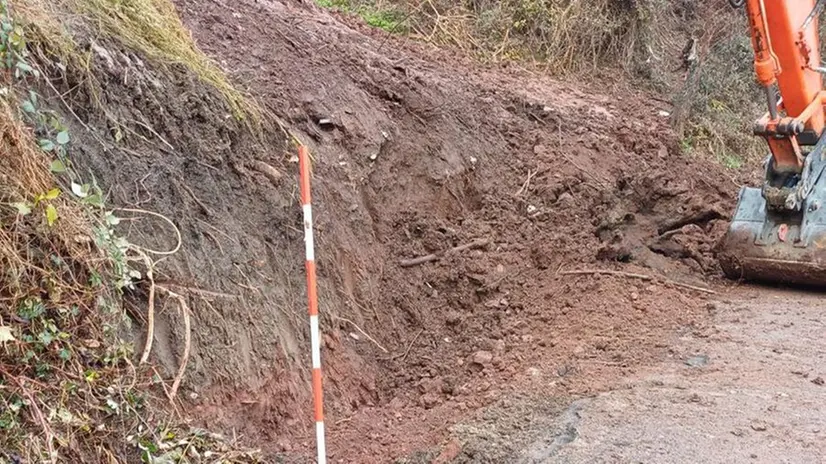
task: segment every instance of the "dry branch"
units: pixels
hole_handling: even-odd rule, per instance
[[[467,250],[481,248],[488,245],[491,241],[488,239],[480,239],[475,241],[455,247],[451,249],[437,253],[436,253],[407,260],[400,260],[400,266],[406,268],[438,260],[445,256]]]

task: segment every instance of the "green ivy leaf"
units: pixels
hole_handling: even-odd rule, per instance
[[[68,144],[70,139],[68,131],[64,130],[64,131],[59,132],[56,137],[57,144],[64,145]]]
[[[46,209],[46,216],[48,225],[51,226],[56,222],[58,218],[58,214],[56,208],[52,205],[48,205]]]
[[[84,202],[93,206],[98,207],[103,207],[104,205],[101,195],[96,193],[89,196],[84,199]]]
[[[13,205],[17,210],[19,215],[24,216],[25,216],[31,213],[31,207],[28,203],[24,202],[15,202],[17,203],[12,203],[12,207]]]
[[[50,168],[51,172],[56,173],[62,173],[66,172],[66,167],[64,163],[60,160],[55,160],[51,162]]]
[[[42,331],[38,336],[38,340],[42,345],[47,347],[54,341],[54,337],[53,334],[47,331]]]
[[[18,61],[16,66],[21,72],[26,73],[33,73],[34,69],[28,64],[22,61]]]
[[[31,101],[27,100],[26,100],[21,103],[21,109],[25,112],[31,114],[35,113],[36,109],[34,105]]]
[[[59,356],[62,360],[67,361],[71,358],[71,353],[68,349],[64,348],[60,350],[59,355]]]
[[[41,149],[46,152],[50,152],[50,151],[54,150],[55,146],[53,142],[51,140],[47,139],[40,139],[38,143]]]
[[[106,403],[109,408],[110,408],[112,412],[118,412],[120,408],[120,404],[110,397],[106,399]]]
[[[44,195],[44,199],[48,200],[52,200],[57,198],[60,194],[61,192],[59,188],[54,188],[49,191]]]

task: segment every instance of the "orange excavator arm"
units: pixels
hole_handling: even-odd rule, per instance
[[[824,127],[824,99],[817,26],[817,17],[826,2],[811,0],[745,0],[755,57],[754,65],[758,80],[766,88],[769,112],[755,124],[755,133],[766,138],[774,160],[774,169],[779,172],[800,172],[803,166],[803,156],[800,145],[815,145],[819,139]],[[779,88],[782,100],[776,100],[775,88]]]
[[[729,0],[734,7],[745,6],[754,50],[754,65],[758,80],[766,90],[768,112],[755,123],[754,132],[767,140],[771,153],[765,165],[765,177],[760,188],[742,187],[736,209],[728,230],[716,252],[723,271],[729,278],[826,286],[826,147],[823,82],[818,39],[818,20],[826,0]]]

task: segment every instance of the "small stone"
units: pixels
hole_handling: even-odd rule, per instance
[[[497,340],[494,344],[493,349],[494,353],[498,353],[500,354],[504,352],[505,352],[506,346],[504,340]]]
[[[822,386],[826,383],[822,377],[819,376],[812,380],[812,381],[815,385]]]
[[[452,326],[454,326],[458,324],[461,320],[461,314],[455,311],[451,311],[447,313],[445,321],[447,325]]]
[[[636,301],[639,299],[639,294],[636,292],[632,292],[630,295],[631,300]]]
[[[709,360],[709,357],[705,355],[694,356],[689,358],[685,360],[685,364],[691,367],[702,367],[708,364]]]
[[[361,340],[360,339],[359,335],[358,335],[355,333],[351,332],[350,334],[349,332],[349,336],[353,339],[357,341]]]
[[[751,423],[751,428],[756,431],[765,431],[767,430],[767,426],[765,424],[759,423],[753,423],[752,425]]]
[[[283,437],[278,439],[276,443],[277,446],[281,451],[286,452],[292,451],[293,447],[290,442],[289,439]]]
[[[527,208],[527,213],[530,214],[531,214],[537,211],[537,208],[533,205],[528,205]]]
[[[431,409],[432,408],[440,403],[441,399],[436,393],[427,393],[421,397],[420,401],[421,405],[427,409]]]
[[[568,192],[564,192],[559,195],[557,199],[557,203],[565,203],[570,202],[573,200],[573,196],[569,193]]]
[[[404,402],[401,398],[397,397],[395,397],[389,402],[388,406],[393,410],[399,410],[403,408],[404,406]]]
[[[475,353],[474,354],[471,359],[471,362],[482,366],[487,366],[492,362],[493,358],[493,354],[489,351],[480,350]]]

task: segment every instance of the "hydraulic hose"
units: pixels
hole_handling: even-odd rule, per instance
[[[729,0],[729,2],[733,9],[734,8],[738,8],[742,7],[745,3],[746,0]]]

